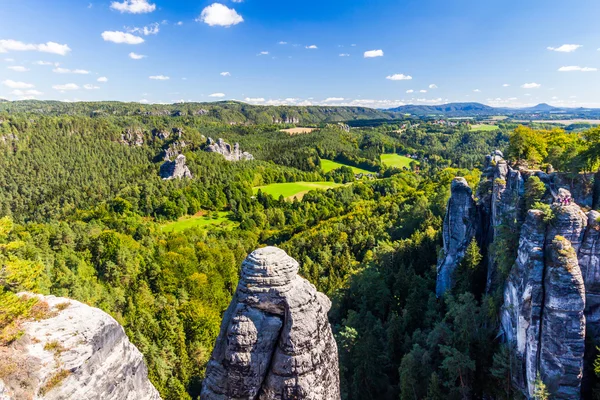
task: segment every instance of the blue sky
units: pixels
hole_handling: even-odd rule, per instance
[[[112,100],[162,103],[232,99],[259,104],[343,104],[383,108],[406,104],[434,104],[459,101],[475,101],[497,106],[522,106],[545,102],[560,106],[600,106],[600,30],[597,24],[600,2],[589,0],[479,0],[220,0],[147,0],[85,1],[73,0],[0,0],[0,97],[14,100],[28,98],[67,100]]]

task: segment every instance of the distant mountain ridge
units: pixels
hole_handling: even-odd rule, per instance
[[[407,105],[385,110],[389,112],[408,114],[419,116],[431,116],[436,115],[450,117],[469,117],[482,116],[505,115],[546,114],[556,113],[575,114],[585,117],[600,117],[600,109],[569,108],[563,107],[557,107],[544,103],[531,107],[518,108],[498,107],[492,107],[480,103],[470,102],[468,103],[452,103],[437,105]]]

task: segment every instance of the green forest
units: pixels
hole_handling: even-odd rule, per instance
[[[219,331],[222,315],[235,291],[241,263],[248,253],[261,246],[276,245],[300,262],[300,274],[333,300],[330,318],[339,350],[342,391],[344,400],[518,398],[510,383],[511,354],[498,340],[499,298],[482,293],[482,252],[473,241],[460,268],[460,279],[453,291],[442,299],[435,297],[436,263],[441,246],[441,229],[453,177],[463,176],[475,190],[484,156],[499,148],[510,159],[543,169],[550,165],[573,176],[596,171],[600,158],[600,128],[579,132],[501,124],[497,130],[472,130],[467,122],[445,127],[425,118],[395,119],[376,110],[316,107],[255,107],[239,103],[191,104],[166,106],[112,103],[31,102],[0,102],[0,347],[19,338],[19,324],[41,312],[33,300],[22,300],[15,294],[23,290],[73,298],[108,312],[125,328],[127,335],[145,356],[151,380],[165,400],[198,399],[206,365]],[[329,190],[311,190],[294,201],[253,189],[264,185],[295,182],[334,182],[343,184]],[[162,180],[158,174],[166,151],[175,148],[185,155],[193,179]],[[256,160],[232,162],[205,150],[208,137],[236,143]],[[198,214],[228,219],[230,224],[199,224],[188,229],[162,229],[166,224]],[[417,162],[403,169],[381,164],[381,154],[411,155]],[[311,133],[292,135],[280,132],[294,117],[318,129]],[[325,172],[320,160],[330,160],[345,166]],[[358,178],[351,167],[373,172],[374,178]],[[337,122],[365,120],[349,131]]]

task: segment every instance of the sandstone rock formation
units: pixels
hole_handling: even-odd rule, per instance
[[[443,295],[452,285],[454,278],[454,273],[459,264],[464,257],[467,247],[476,233],[477,221],[477,212],[471,189],[465,179],[460,177],[454,179],[451,185],[451,196],[448,204],[443,227],[443,253],[438,263],[437,270],[437,275],[436,294],[439,296]]]
[[[173,162],[167,159],[161,166],[160,169],[160,175],[163,179],[167,180],[171,179],[192,178],[192,175],[189,169],[185,163],[186,161],[186,157],[180,153]]]
[[[144,143],[144,133],[141,129],[137,128],[128,128],[125,132],[121,134],[121,143],[130,146],[142,146]]]
[[[273,400],[278,399],[297,399],[336,400],[340,399],[337,347],[327,317],[331,303],[326,296],[318,292],[312,284],[297,275],[298,262],[276,247],[267,247],[255,251],[247,257],[242,266],[242,273],[236,293],[224,316],[220,333],[207,369],[201,395],[202,400],[249,399]]]
[[[253,160],[254,158],[250,153],[241,151],[238,142],[233,147],[220,138],[215,143],[209,136],[206,150],[207,152],[211,152],[218,153],[224,156],[226,160],[230,161],[234,161]]]
[[[9,373],[0,380],[0,399],[5,400],[45,399],[49,400],[68,399],[107,400],[160,400],[159,394],[149,381],[147,368],[142,355],[137,348],[130,343],[123,329],[112,317],[100,310],[73,300],[51,296],[39,296],[40,300],[47,303],[52,317],[43,320],[27,322],[23,325],[25,334],[9,347],[0,349],[0,361]]]

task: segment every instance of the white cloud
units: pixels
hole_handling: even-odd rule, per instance
[[[329,97],[324,100],[324,102],[328,103],[329,102],[338,102],[343,101],[346,99],[339,97]]]
[[[8,66],[7,68],[16,72],[24,72],[29,71],[29,69],[23,66]]]
[[[427,93],[427,90],[421,90],[418,92],[423,93]]]
[[[244,21],[241,15],[240,15],[233,9],[231,9],[224,5],[219,3],[213,3],[213,4],[204,8],[200,16],[195,20],[198,22],[203,22],[210,26],[218,26],[229,27],[240,23]]]
[[[37,61],[33,63],[37,65],[48,66],[53,66],[57,67],[61,64],[57,62],[38,61]]]
[[[565,44],[558,47],[547,47],[548,50],[559,52],[567,52],[567,53],[576,51],[578,48],[582,47],[582,45],[572,44]]]
[[[68,73],[75,74],[88,74],[91,72],[86,70],[81,69],[69,70],[71,69],[61,68],[60,67],[53,69],[54,74],[55,73],[64,74],[70,74]]]
[[[435,84],[430,84],[429,87],[429,89],[436,89],[439,87]]]
[[[432,99],[425,99],[421,98],[423,99],[417,99],[418,104],[419,103],[428,104],[439,104],[443,102],[442,98]]]
[[[287,45],[288,43],[289,42],[281,41],[277,43],[280,45]]]
[[[210,97],[215,97],[220,98],[225,97],[225,94],[223,93],[213,93],[208,96]]]
[[[479,93],[482,91],[480,89],[477,89],[473,90],[473,92]]]
[[[136,33],[141,34],[146,36],[151,35],[155,35],[159,33],[159,28],[160,24],[158,23],[154,23],[147,26],[145,26],[141,28],[137,27],[130,28],[126,28],[127,31],[131,33]]]
[[[10,63],[15,61],[14,59],[10,58],[5,58],[4,60],[5,62],[9,62]]]
[[[505,87],[509,87],[511,85],[509,84],[504,84],[501,86]]]
[[[90,84],[86,84],[83,86],[86,90],[90,90],[101,89],[99,88],[101,87]]]
[[[141,37],[133,35],[132,34],[119,31],[106,31],[101,34],[102,38],[106,41],[112,42],[120,44],[124,43],[125,44],[140,44],[144,42],[144,39]]]
[[[364,58],[371,58],[378,57],[382,57],[384,54],[383,50],[372,50],[364,52]]]
[[[150,3],[146,0],[125,0],[122,2],[113,1],[109,7],[122,13],[130,13],[134,14],[147,13],[153,12],[156,8],[156,5]]]
[[[522,85],[521,84],[521,88],[528,89],[536,89],[541,87],[541,84],[535,83],[526,83]]]
[[[139,60],[148,57],[145,55],[138,54],[134,52],[130,52],[129,55],[130,58],[135,60]]]
[[[138,102],[144,104],[146,104],[150,102],[146,99],[142,99]]]
[[[269,52],[267,51],[262,51],[258,54],[259,56],[264,55],[269,55]]]
[[[100,77],[96,80],[99,82],[100,82],[104,83],[108,81],[108,78],[106,77]]]
[[[17,96],[25,97],[32,96],[38,96],[43,94],[43,93],[37,90],[33,89],[27,90],[22,90],[19,89],[11,91],[13,92],[10,93]]]
[[[395,74],[393,75],[387,76],[386,79],[394,81],[407,80],[412,80],[412,76],[408,75],[400,74]]]
[[[342,53],[338,55],[341,57],[348,57],[351,55],[346,53]]]
[[[411,93],[414,93],[414,90],[412,89],[410,89],[405,92],[409,94]]]
[[[71,83],[67,83],[69,84],[59,85],[55,85],[51,87],[56,90],[62,91],[79,90],[80,88],[77,84]]]
[[[181,21],[179,21],[175,24],[178,26],[182,26],[184,23]]]
[[[55,54],[61,55],[65,55],[72,50],[65,44],[61,44],[54,42],[49,42],[41,44],[30,44],[19,41],[9,39],[7,40],[0,40],[0,53],[6,53],[10,51],[36,51]]]
[[[265,101],[265,99],[263,98],[250,98],[246,97],[245,100],[245,102],[250,103],[264,103]]]
[[[315,45],[309,45],[304,47],[307,49],[317,49],[319,48]]]
[[[227,76],[231,76],[231,73],[229,72],[221,72],[220,75],[225,77]]]
[[[584,72],[595,72],[599,69],[590,67],[570,66],[563,66],[558,69],[559,72],[571,72],[575,71]]]
[[[15,81],[9,80],[5,80],[1,82],[3,85],[8,87],[12,89],[30,89],[36,87],[32,84],[28,83]]]
[[[157,75],[153,76],[149,76],[149,79],[154,80],[168,80],[171,78],[168,76],[160,75]]]

